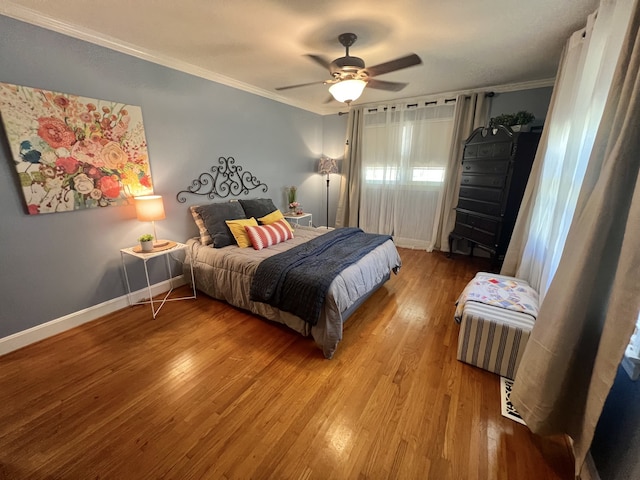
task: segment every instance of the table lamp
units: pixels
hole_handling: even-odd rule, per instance
[[[140,221],[146,222],[150,221],[153,225],[154,237],[154,248],[162,247],[169,244],[167,240],[159,241],[156,232],[155,221],[165,219],[165,215],[162,197],[159,195],[147,195],[143,196],[134,197],[137,219]]]

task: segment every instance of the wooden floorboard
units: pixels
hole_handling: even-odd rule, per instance
[[[573,461],[563,439],[545,439],[532,435],[526,427],[500,416],[499,376],[456,361],[458,327],[453,320],[455,298],[477,271],[489,268],[486,260],[401,249],[403,267],[348,320],[334,359],[326,360],[314,342],[288,329],[199,294],[199,299],[167,303],[154,321],[148,306],[130,307],[61,334],[0,357],[0,479],[336,479],[481,479],[556,480],[573,478]]]

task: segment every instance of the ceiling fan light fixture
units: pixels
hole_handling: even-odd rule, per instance
[[[329,92],[338,102],[349,103],[358,99],[362,93],[367,84],[366,81],[358,79],[346,79],[348,80],[343,80],[334,84],[329,87]]]

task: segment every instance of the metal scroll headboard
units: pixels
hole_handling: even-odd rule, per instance
[[[251,173],[243,170],[241,166],[235,164],[235,159],[232,157],[219,157],[218,162],[221,165],[211,167],[210,172],[204,172],[191,182],[191,186],[186,189],[179,192],[176,196],[178,202],[182,203],[186,202],[185,194],[192,194],[206,196],[210,199],[219,198],[225,198],[231,195],[236,196],[243,194],[247,195],[250,191],[261,187],[263,193],[268,190],[267,185],[261,182]]]

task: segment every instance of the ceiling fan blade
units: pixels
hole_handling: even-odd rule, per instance
[[[320,55],[310,54],[305,55],[326,69],[329,69],[331,62],[331,61],[324,57]]]
[[[385,81],[374,79],[370,79],[367,83],[367,88],[371,88],[390,91],[399,91],[403,89],[408,85],[407,83],[393,82]]]
[[[275,88],[276,91],[280,91],[285,90],[296,88],[313,85],[321,84],[326,83],[323,81],[314,81],[316,82],[311,82],[307,83],[292,85],[280,87]]]
[[[368,67],[365,69],[368,73],[370,77],[372,77],[399,70],[423,63],[417,54],[413,54],[390,61],[372,67]]]
[[[330,95],[324,100],[323,104],[327,104],[333,102],[331,101],[335,101],[334,97]]]

